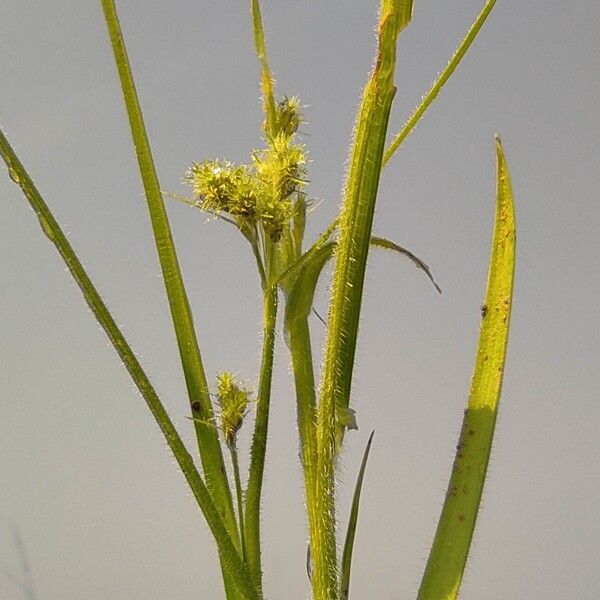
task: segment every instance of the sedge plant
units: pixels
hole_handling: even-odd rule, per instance
[[[269,64],[259,0],[251,0],[250,9],[256,53],[259,61],[264,120],[262,142],[243,165],[224,160],[206,160],[189,164],[182,177],[191,192],[185,196],[163,193],[155,169],[114,0],[101,0],[128,116],[179,351],[198,450],[187,449],[144,370],[30,177],[1,131],[0,151],[10,174],[35,211],[43,231],[62,256],[92,312],[108,336],[146,402],[180,468],[216,541],[227,600],[264,599],[261,553],[261,496],[268,442],[271,389],[277,327],[283,328],[295,386],[300,452],[309,535],[308,564],[313,600],[345,600],[351,596],[350,575],[362,484],[373,434],[369,439],[357,479],[344,540],[337,539],[336,462],[343,448],[346,431],[356,427],[351,388],[367,259],[370,249],[383,248],[407,257],[428,276],[435,288],[440,291],[427,265],[403,246],[373,234],[372,226],[379,182],[385,167],[453,73],[483,25],[496,1],[488,0],[452,58],[401,131],[386,146],[390,110],[394,99],[397,38],[412,19],[413,0],[381,0],[376,30],[378,51],[357,112],[339,215],[311,245],[305,244],[305,225],[309,210],[307,152],[297,133],[303,118],[301,101],[295,96],[277,96]],[[512,297],[515,231],[510,179],[500,140],[496,137],[497,170],[496,215],[485,303],[471,389],[446,497],[417,598],[424,600],[443,600],[457,598],[475,524],[491,447],[504,366]],[[262,351],[257,390],[249,390],[229,372],[222,371],[212,386],[207,379],[165,206],[164,196],[178,198],[219,219],[229,222],[247,241],[255,261],[262,291]],[[328,261],[334,263],[320,381],[317,385],[309,321],[316,286]],[[253,430],[248,474],[240,473],[236,432],[248,421]],[[249,412],[255,404],[253,423]]]

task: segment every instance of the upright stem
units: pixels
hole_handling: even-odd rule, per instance
[[[336,420],[336,411],[347,408],[349,402],[366,264],[389,114],[395,91],[393,82],[396,57],[396,43],[399,32],[410,22],[412,11],[412,0],[382,0],[378,30],[378,49],[375,67],[365,88],[357,119],[344,200],[340,216],[340,235],[337,249],[330,304],[326,346],[317,423],[317,441],[318,449],[316,502],[320,520],[317,542],[311,548],[313,559],[313,588],[315,600],[332,600],[337,598],[339,590],[337,568],[334,490],[334,462],[336,450],[343,439],[344,426]]]
[[[262,579],[260,533],[260,506],[267,440],[274,348],[276,319],[278,303],[277,286],[271,283],[267,283],[263,299],[263,345],[255,425],[252,444],[251,459],[246,497],[245,515],[246,529],[246,544],[248,564],[253,580],[254,585],[260,592],[262,588]]]

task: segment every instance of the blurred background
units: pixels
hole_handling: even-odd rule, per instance
[[[407,247],[429,263],[444,292],[440,297],[411,262],[384,252],[370,255],[353,394],[359,430],[348,435],[339,473],[339,531],[344,531],[358,465],[370,430],[377,430],[365,481],[353,565],[352,598],[391,600],[415,597],[443,499],[469,387],[486,278],[495,196],[494,132],[501,134],[512,175],[518,218],[518,258],[512,327],[501,409],[484,498],[461,596],[464,600],[592,600],[600,597],[600,481],[599,326],[598,229],[600,8],[598,3],[500,0],[479,37],[439,99],[383,173],[374,231]],[[15,527],[26,551],[37,600],[176,599],[223,598],[217,561],[209,532],[151,416],[21,194],[2,169],[0,235],[0,599],[27,598],[6,572],[24,575]],[[191,448],[193,439],[183,380],[116,73],[99,2],[4,0],[0,30],[0,122],[139,356]],[[132,0],[117,3],[163,190],[187,194],[180,180],[190,162],[216,156],[242,162],[261,144],[258,68],[253,49],[248,2],[179,1],[159,4]],[[310,217],[306,241],[311,242],[337,213],[354,114],[374,56],[377,2],[262,1],[271,64],[280,94],[297,94],[307,106],[302,133],[311,158],[309,195],[323,201]],[[166,200],[209,379],[224,368],[255,385],[260,346],[260,291],[250,250],[237,232],[180,203]],[[279,336],[263,507],[265,592],[270,599],[303,599],[310,593],[305,568],[306,532],[294,402],[286,347]],[[416,0],[413,24],[400,36],[396,98],[389,131],[398,131],[483,6],[483,0]],[[318,290],[316,309],[327,314],[327,278]],[[240,432],[241,454],[247,450],[250,426]],[[315,344],[322,342],[323,325],[313,319]]]

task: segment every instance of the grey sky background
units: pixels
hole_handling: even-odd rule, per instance
[[[502,136],[513,180],[518,220],[518,258],[513,319],[501,409],[484,500],[461,597],[466,600],[592,600],[600,597],[600,450],[598,274],[598,188],[600,9],[597,2],[499,0],[485,28],[443,94],[384,172],[374,230],[410,248],[429,263],[444,291],[441,297],[409,262],[378,252],[370,258],[352,401],[360,429],[348,436],[339,477],[340,525],[344,524],[360,457],[370,430],[377,429],[361,505],[352,583],[354,599],[414,599],[438,517],[469,387],[487,268],[495,192],[494,131]],[[2,169],[0,235],[0,567],[20,572],[11,527],[18,526],[28,553],[39,600],[173,599],[222,598],[219,572],[210,535],[147,409],[21,195]],[[0,22],[0,121],[124,330],[192,448],[183,381],[120,92],[99,2],[3,0]],[[118,5],[162,188],[187,194],[179,180],[191,161],[215,156],[245,162],[251,150],[261,145],[258,67],[253,53],[248,2],[130,2]],[[336,214],[354,113],[373,58],[376,2],[262,1],[271,61],[280,94],[298,94],[307,106],[304,140],[312,156],[310,195],[324,201],[311,216],[307,238],[311,242]],[[225,368],[254,383],[259,359],[259,288],[250,251],[238,233],[173,200],[167,204],[209,377]],[[305,572],[306,535],[293,396],[285,346],[279,337],[263,513],[266,596],[272,599],[304,599],[310,590]],[[416,1],[413,25],[401,35],[391,131],[397,131],[445,62],[483,4],[482,0]],[[19,599],[18,589],[0,572],[0,600]],[[321,284],[316,307],[326,314],[327,282]],[[315,341],[319,343],[324,328],[314,320]],[[246,449],[250,427],[241,433],[241,448]]]

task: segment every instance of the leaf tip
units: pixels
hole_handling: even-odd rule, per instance
[[[494,142],[498,159],[503,161],[504,163],[504,155],[502,141],[498,133],[494,133]]]

